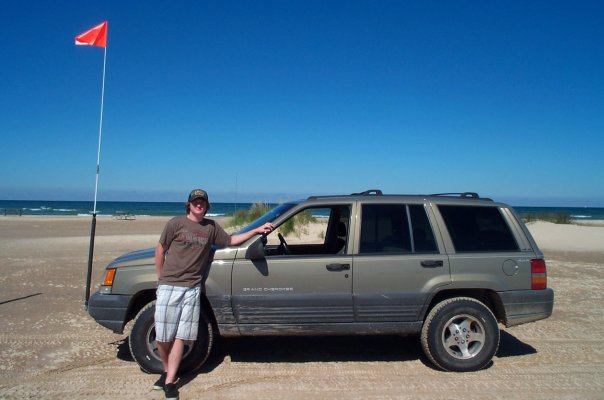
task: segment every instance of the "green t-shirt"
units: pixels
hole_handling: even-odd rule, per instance
[[[159,241],[167,250],[164,264],[158,283],[176,286],[194,287],[200,284],[207,269],[212,244],[222,247],[230,245],[230,237],[214,220],[204,219],[198,223],[189,219],[185,216],[180,216],[172,219],[166,224]]]

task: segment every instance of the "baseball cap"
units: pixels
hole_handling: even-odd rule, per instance
[[[200,198],[206,201],[209,210],[210,204],[209,199],[206,191],[201,189],[195,189],[190,192],[188,199],[188,202],[191,202],[195,200]]]

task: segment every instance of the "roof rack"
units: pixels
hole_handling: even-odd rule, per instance
[[[357,193],[353,193],[350,195],[374,195],[379,196],[383,195],[383,192],[381,190],[377,189],[372,189]]]
[[[477,194],[479,193],[471,192],[461,192],[457,193],[451,192],[453,193],[439,193],[431,194],[431,196],[448,196],[466,198],[473,198],[477,199],[481,197]]]
[[[458,193],[452,192],[450,193],[437,193],[433,194],[407,195],[405,196],[423,196],[421,197],[430,196],[455,197],[466,199],[477,199],[489,201],[494,201],[490,198],[480,197],[478,193],[474,192],[460,192]],[[382,190],[376,189],[370,189],[361,192],[355,193],[351,193],[350,196],[384,196]],[[315,199],[331,197],[340,197],[343,195],[332,195],[330,196],[309,196],[308,199]]]
[[[488,198],[482,198],[475,192],[462,192],[458,193],[441,193],[431,194],[431,196],[444,196],[457,197],[464,198],[477,199],[488,200],[492,201],[492,199]]]
[[[349,195],[353,196],[357,195],[366,196],[373,195],[378,196],[382,196],[383,194],[382,190],[376,189],[371,189],[362,192],[356,193],[352,193]],[[319,196],[313,195],[315,196],[309,196],[308,199],[315,199],[331,197],[338,196],[342,196],[340,195],[329,195]]]

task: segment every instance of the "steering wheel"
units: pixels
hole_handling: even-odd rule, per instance
[[[284,252],[286,255],[290,255],[291,253],[291,251],[289,247],[282,234],[280,233],[278,233],[278,237],[279,239]]]

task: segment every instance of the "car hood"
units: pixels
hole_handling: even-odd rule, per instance
[[[146,248],[126,253],[118,257],[109,264],[114,267],[121,266],[132,265],[151,264],[155,264],[154,257],[155,259],[155,248]]]
[[[148,264],[155,265],[155,247],[138,250],[126,253],[112,260],[108,267],[123,267],[137,265],[144,265]],[[221,249],[217,250],[216,246],[212,246],[211,255],[211,259],[218,259],[231,258],[233,257],[232,248],[230,248],[231,252],[228,252],[229,248]]]

